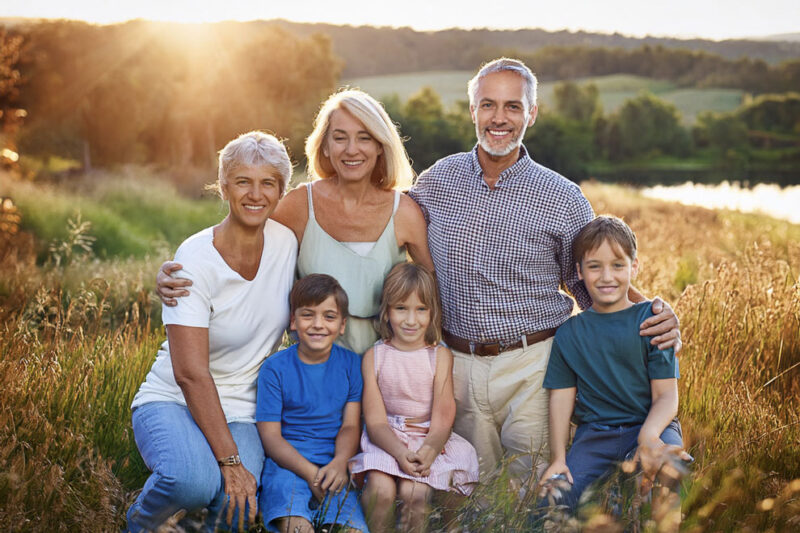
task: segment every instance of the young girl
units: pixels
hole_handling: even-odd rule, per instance
[[[400,530],[423,531],[428,503],[434,489],[469,495],[478,478],[478,460],[474,448],[464,439],[451,431],[455,410],[452,376],[453,358],[449,349],[440,345],[440,311],[435,281],[425,267],[401,262],[392,269],[384,282],[379,319],[379,327],[382,340],[364,354],[362,365],[364,384],[362,405],[367,431],[362,434],[361,443],[362,452],[349,461],[352,474],[366,472],[366,486],[362,495],[362,505],[368,516],[368,526],[373,533],[394,530],[393,507],[396,500],[400,502]]]

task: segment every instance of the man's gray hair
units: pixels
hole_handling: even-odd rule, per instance
[[[537,78],[529,68],[520,60],[503,57],[491,61],[483,65],[476,75],[468,82],[468,93],[470,106],[475,106],[478,89],[481,79],[492,73],[507,71],[513,72],[522,77],[525,82],[525,87],[524,96],[526,101],[527,111],[530,111],[537,102]]]

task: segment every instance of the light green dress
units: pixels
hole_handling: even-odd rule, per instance
[[[395,233],[394,218],[399,202],[401,193],[396,190],[392,214],[381,235],[368,252],[362,255],[332,237],[321,228],[315,219],[312,195],[312,184],[307,184],[308,204],[308,221],[304,231],[297,259],[297,270],[300,277],[315,273],[328,274],[336,278],[348,295],[350,316],[347,322],[345,334],[338,339],[337,343],[359,354],[363,354],[378,338],[373,322],[379,311],[380,297],[384,279],[394,264],[407,261],[405,249],[398,246]]]

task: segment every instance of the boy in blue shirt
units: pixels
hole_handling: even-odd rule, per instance
[[[360,356],[333,343],[344,332],[348,304],[347,295],[335,279],[327,275],[312,274],[296,282],[290,294],[291,329],[297,332],[298,343],[269,357],[259,371],[256,416],[257,426],[267,455],[262,474],[262,491],[259,497],[259,507],[268,530],[313,533],[315,525],[339,524],[351,531],[368,531],[356,494],[348,491],[349,477],[346,462],[358,452],[360,433],[360,404],[363,387]]]
[[[635,235],[623,221],[615,217],[599,216],[584,227],[574,240],[573,251],[579,278],[583,281],[593,301],[591,308],[571,318],[557,330],[543,386],[550,389],[550,419],[549,423],[551,463],[541,478],[543,484],[561,474],[572,484],[561,502],[574,510],[583,491],[593,482],[605,475],[635,448],[646,480],[651,480],[662,464],[667,446],[682,447],[682,432],[676,417],[678,406],[678,363],[672,348],[660,350],[639,334],[640,324],[652,314],[650,302],[632,303],[628,297],[629,287],[638,270]],[[567,447],[572,415],[578,425],[568,454]]]

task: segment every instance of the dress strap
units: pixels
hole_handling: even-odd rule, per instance
[[[312,193],[312,183],[310,182],[306,184],[307,195],[308,199],[308,203],[309,219],[315,219],[314,212]]]
[[[400,191],[395,190],[394,193],[394,199],[392,215],[393,217],[397,211],[399,205],[401,193]]]

